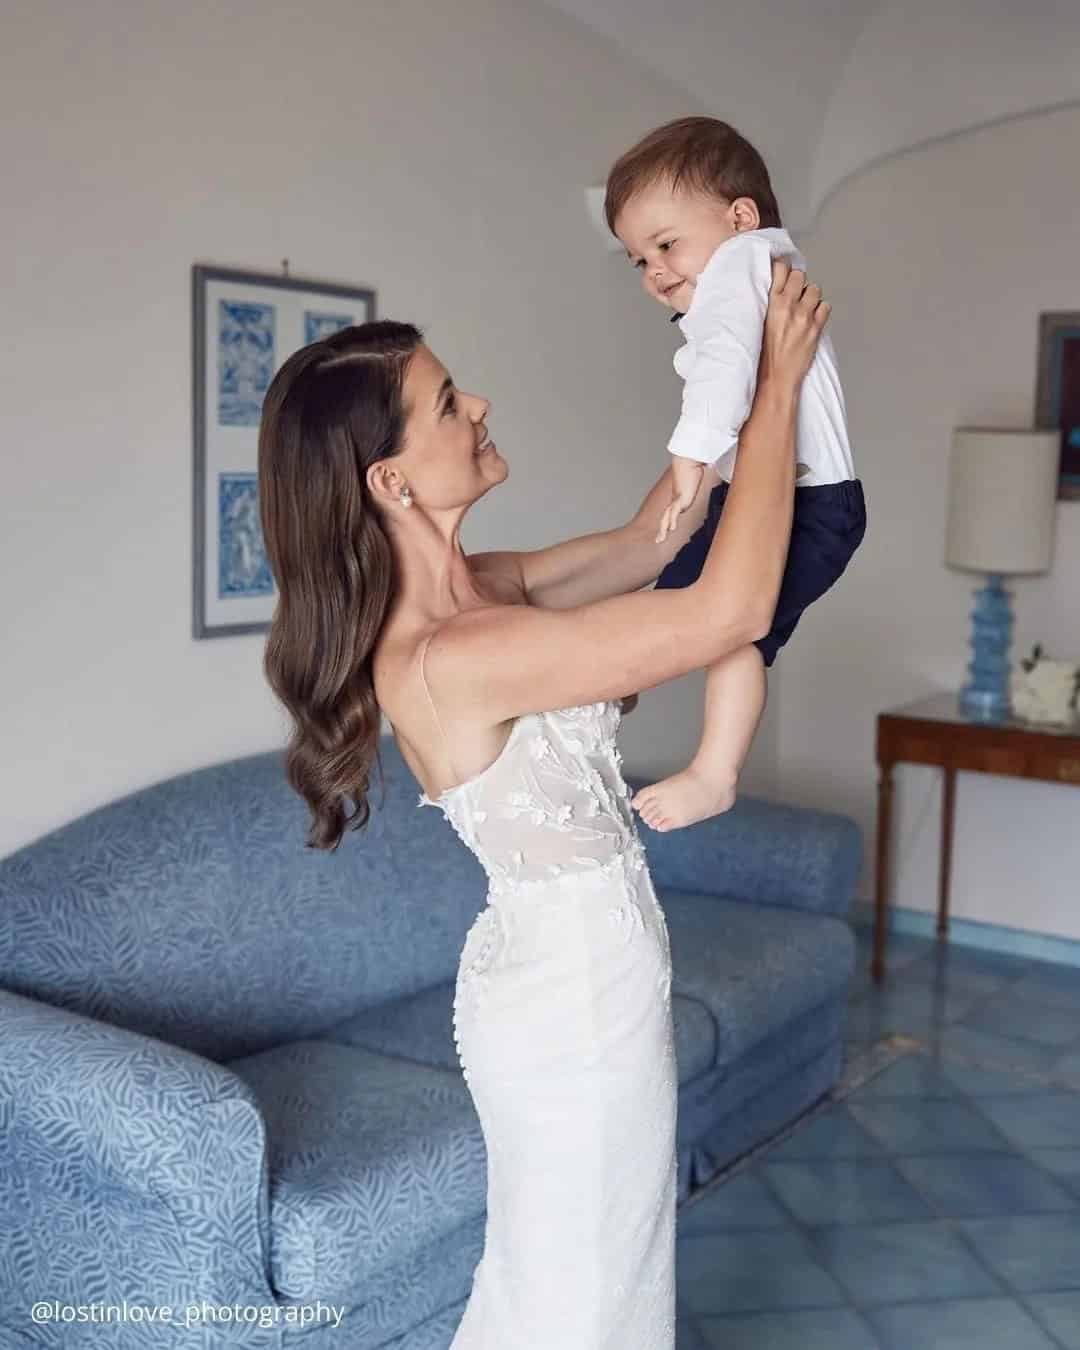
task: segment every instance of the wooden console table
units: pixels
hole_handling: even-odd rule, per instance
[[[1014,719],[999,723],[972,722],[959,711],[956,693],[934,695],[877,716],[876,754],[879,771],[874,950],[871,969],[876,982],[884,979],[888,896],[887,891],[894,764],[904,762],[941,766],[944,772],[941,827],[937,932],[939,940],[947,938],[956,771],[979,772],[1080,785],[1080,726],[1065,728],[1036,726]]]

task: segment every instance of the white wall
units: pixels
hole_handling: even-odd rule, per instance
[[[974,576],[949,570],[942,563],[948,456],[952,427],[963,424],[1030,425],[1034,414],[1038,312],[1080,308],[1080,262],[1076,246],[1080,183],[1075,171],[1080,112],[1076,107],[974,132],[888,161],[847,183],[827,204],[813,236],[805,236],[807,257],[836,308],[831,322],[847,397],[855,465],[866,487],[869,523],[865,543],[837,588],[810,612],[783,657],[776,794],[790,800],[832,805],[855,815],[866,830],[867,861],[860,894],[871,897],[876,810],[875,721],[877,712],[965,682]],[[955,916],[1080,938],[1080,789],[961,773],[958,777],[952,899]],[[1058,503],[1054,568],[1046,577],[1010,579],[1015,609],[1014,660],[1038,641],[1056,658],[1080,660],[1080,502]],[[911,766],[898,771],[893,900],[925,911],[936,907],[940,773]]]
[[[468,549],[539,545],[625,520],[661,471],[680,388],[669,361],[676,342],[665,315],[643,297],[627,264],[604,252],[583,211],[583,188],[602,177],[613,157],[647,127],[693,110],[684,93],[633,65],[607,42],[547,6],[459,0],[451,7],[406,0],[391,6],[324,0],[304,6],[237,0],[225,7],[122,0],[43,0],[6,14],[0,69],[5,360],[0,601],[4,638],[0,677],[5,772],[0,783],[0,855],[110,798],[193,767],[282,744],[287,726],[261,675],[262,636],[195,641],[190,636],[191,547],[190,266],[193,260],[272,271],[288,256],[292,273],[377,287],[380,314],[418,321],[461,384],[494,399],[490,425],[511,465],[511,477],[465,527]],[[626,762],[673,769],[696,738],[701,699],[696,678],[648,697],[627,724]],[[756,754],[769,758],[771,722]]]

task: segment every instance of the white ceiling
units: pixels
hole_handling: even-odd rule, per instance
[[[786,224],[808,232],[827,198],[852,174],[903,150],[980,126],[1080,100],[1080,0],[809,0],[547,0],[551,5],[617,44],[630,59],[684,89],[689,112],[702,111],[733,123],[757,145],[769,165]],[[1080,147],[1063,147],[1063,171],[1077,172]],[[650,128],[632,128],[628,141]]]

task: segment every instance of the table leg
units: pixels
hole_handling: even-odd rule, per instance
[[[955,797],[955,768],[945,765],[944,771],[940,851],[939,899],[937,929],[938,940],[947,939],[949,924],[949,900]]]
[[[887,887],[893,783],[892,779],[893,763],[883,761],[879,766],[877,837],[876,844],[876,878],[874,948],[871,968],[874,981],[881,983],[885,973],[885,951],[887,924]]]

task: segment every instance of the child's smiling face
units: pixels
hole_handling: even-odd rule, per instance
[[[615,233],[625,247],[631,264],[639,271],[645,292],[664,306],[684,314],[690,304],[695,283],[715,250],[735,233],[758,226],[757,207],[750,198],[742,197],[733,202],[680,188],[673,190],[664,179],[641,190],[625,204],[615,221]]]

